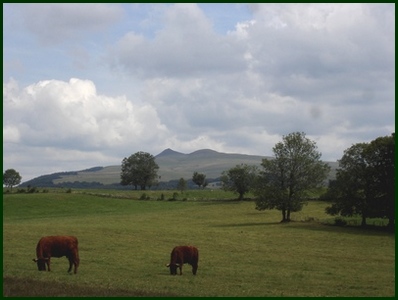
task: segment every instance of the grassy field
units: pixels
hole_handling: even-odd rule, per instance
[[[280,224],[280,211],[256,211],[254,203],[249,201],[213,200],[223,198],[229,199],[231,195],[188,191],[176,201],[168,201],[174,192],[165,192],[165,200],[159,202],[160,192],[146,192],[151,200],[133,200],[139,198],[143,192],[103,191],[75,191],[71,193],[51,191],[47,193],[3,195],[3,296],[275,296],[395,296],[395,235],[382,232],[324,225],[319,222],[332,218],[324,213],[325,203],[312,201],[300,212],[292,215],[295,221],[288,224]],[[46,235],[74,235],[78,236],[81,264],[77,275],[67,274],[68,264],[65,258],[52,259],[52,272],[39,272],[32,260],[35,256],[35,247],[39,238]],[[200,254],[198,274],[193,276],[189,265],[184,265],[182,276],[171,276],[165,266],[174,245],[197,245]]]

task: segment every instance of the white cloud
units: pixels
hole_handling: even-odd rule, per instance
[[[15,126],[10,125],[3,127],[3,143],[16,143],[20,141],[20,136],[18,128]]]
[[[119,67],[136,76],[149,77],[162,77],[167,76],[174,77],[201,76],[205,74],[223,72],[239,72],[245,67],[242,51],[244,46],[232,42],[225,37],[216,34],[212,29],[210,22],[196,4],[177,4],[168,8],[165,13],[164,26],[161,30],[157,31],[155,36],[152,40],[132,31],[128,32],[118,43],[110,54],[115,66]]]
[[[3,86],[3,97],[4,113],[7,117],[3,125],[8,136],[12,133],[19,137],[20,142],[31,146],[50,147],[72,149],[105,150],[119,147],[123,148],[129,145],[143,143],[152,138],[167,134],[167,130],[161,123],[154,108],[149,105],[135,105],[124,97],[113,98],[97,94],[95,85],[91,81],[72,78],[69,82],[53,80],[42,81],[17,91],[11,87],[16,84],[12,81]],[[12,141],[12,136],[7,138]]]
[[[29,4],[13,6],[19,14],[19,19],[25,28],[37,37],[39,41],[47,45],[62,43],[70,39],[80,38],[84,37],[86,33],[95,33],[106,30],[107,26],[114,23],[123,17],[123,12],[120,6],[107,4],[61,4]]]

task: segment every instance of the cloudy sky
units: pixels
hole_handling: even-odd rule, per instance
[[[15,168],[25,181],[44,174],[121,164],[122,159],[138,151],[144,151],[156,155],[168,147],[186,154],[205,147],[221,152],[263,155],[272,155],[272,148],[283,136],[296,131],[303,132],[317,144],[324,161],[340,159],[345,149],[358,142],[367,142],[395,131],[395,4],[252,4],[3,4],[3,170]]]

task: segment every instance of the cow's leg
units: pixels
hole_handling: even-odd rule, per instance
[[[197,275],[196,274],[198,268],[198,265],[197,264],[193,264],[195,265],[192,265],[192,271],[193,275]]]
[[[77,272],[77,269],[79,265],[80,259],[79,261],[79,257],[75,257],[73,263],[74,261],[74,274],[78,273]]]
[[[180,275],[182,275],[182,264],[183,266],[182,262],[179,266],[180,271]]]
[[[49,272],[50,270],[50,258],[46,259],[45,263],[47,264],[47,268]]]
[[[69,262],[69,266],[68,273],[70,273],[72,269],[73,261],[74,260],[70,257],[68,257]]]

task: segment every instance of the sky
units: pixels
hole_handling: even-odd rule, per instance
[[[192,4],[3,4],[3,171],[12,168],[20,173],[23,182],[38,176],[56,172],[81,170],[97,166],[119,165],[123,159],[139,151],[147,152],[155,156],[166,148],[185,153],[207,148],[222,152],[272,156],[272,148],[291,132],[304,132],[309,139],[315,141],[323,161],[337,161],[352,144],[370,141],[395,132],[395,4]]]

